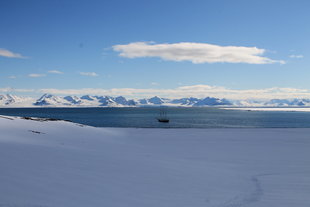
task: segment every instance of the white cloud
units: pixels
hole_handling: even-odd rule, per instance
[[[47,75],[43,74],[39,74],[31,73],[33,74],[28,74],[28,77],[35,78],[43,77]]]
[[[151,97],[156,95],[162,97],[170,98],[193,97],[203,98],[208,96],[213,97],[233,99],[263,99],[286,98],[310,98],[310,90],[306,89],[288,88],[280,88],[276,87],[263,89],[255,89],[243,90],[231,89],[219,86],[201,85],[193,85],[189,86],[183,86],[175,88],[169,89],[147,89],[125,88],[121,88],[105,89],[95,88],[73,89],[42,89],[36,92],[42,93],[46,93],[66,95],[81,95],[85,94],[96,95],[106,95],[117,96],[122,95],[131,98],[138,98]]]
[[[89,76],[94,77],[98,76],[98,74],[94,72],[81,72],[78,74],[85,76]]]
[[[16,79],[17,77],[13,75],[8,77],[10,79]]]
[[[219,62],[234,63],[263,64],[279,63],[283,64],[286,63],[282,60],[275,60],[262,56],[265,52],[265,50],[254,47],[230,46],[222,46],[204,43],[183,42],[171,44],[167,43],[163,44],[155,44],[148,42],[134,42],[129,44],[121,45],[115,45],[112,47],[114,51],[120,52],[120,56],[128,58],[153,57],[158,57],[165,60],[176,61],[189,61],[196,64],[201,63],[215,63]]]
[[[156,86],[160,84],[157,82],[151,82],[152,87],[153,86]]]
[[[9,92],[13,89],[8,87],[6,88],[0,88],[0,92],[5,93]]]
[[[35,90],[33,89],[19,89],[8,87],[4,88],[0,88],[0,92],[5,93],[20,92],[20,93],[35,92]]]
[[[122,95],[128,98],[143,98],[147,97],[158,96],[168,98],[175,98],[192,97],[203,98],[208,96],[212,97],[243,100],[244,99],[280,99],[303,98],[310,98],[310,89],[286,88],[281,88],[277,87],[261,89],[251,89],[243,90],[231,89],[224,87],[219,86],[201,85],[192,85],[190,86],[182,86],[174,88],[168,89],[154,89],[148,88],[144,89],[130,88],[114,88],[110,89],[94,88],[70,89],[56,89],[52,88],[40,89],[17,89],[9,87],[4,88],[0,88],[0,93],[11,93],[15,92],[22,93],[29,93],[29,92],[42,94],[43,93],[48,93],[58,95],[83,95],[87,94],[92,95],[103,95],[118,96]]]
[[[299,59],[305,57],[302,55],[295,55],[293,54],[288,57],[293,58]]]
[[[49,70],[48,73],[57,74],[63,74],[63,72],[62,71],[54,70]]]
[[[6,57],[9,58],[27,58],[21,55],[22,54],[15,53],[5,49],[1,48],[0,49],[0,56]]]

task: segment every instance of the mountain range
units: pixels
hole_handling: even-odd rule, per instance
[[[7,94],[5,95],[0,95],[0,107],[139,107],[162,106],[172,106],[195,107],[208,107],[212,106],[217,107],[221,106],[252,107],[305,107],[310,106],[310,99],[282,99],[260,100],[235,100],[221,99],[212,97],[200,98],[189,97],[189,98],[172,99],[162,98],[155,96],[151,98],[135,99],[127,99],[122,96],[115,97],[109,96],[97,96],[85,95],[80,97],[76,96],[57,96],[50,94],[45,94],[38,99],[27,97],[23,97]]]

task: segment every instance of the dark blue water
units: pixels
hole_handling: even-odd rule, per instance
[[[99,127],[126,127],[179,128],[224,128],[235,127],[276,128],[284,127],[303,128],[310,128],[310,112],[273,112],[228,110],[216,108],[167,108],[166,110],[170,119],[170,123],[161,123],[156,120],[160,110],[159,108],[0,108],[0,114],[5,115],[31,117],[37,117],[61,119],[68,120],[79,123]]]
[[[216,108],[175,108],[171,107],[166,109],[167,112],[170,119],[170,123],[161,123],[156,120],[159,114],[160,108],[0,108],[0,114],[5,115],[31,117],[37,117],[61,119],[97,127],[144,127],[167,128],[214,128],[237,127],[252,127],[265,128],[263,127],[274,128],[281,127],[306,128],[310,127],[310,112],[273,112],[228,110]]]

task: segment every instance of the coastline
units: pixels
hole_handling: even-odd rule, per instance
[[[222,108],[220,109],[233,110],[251,111],[275,111],[292,112],[310,112],[310,107],[231,107],[229,108]]]

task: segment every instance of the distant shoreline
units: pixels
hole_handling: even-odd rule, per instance
[[[232,110],[237,110],[254,111],[275,111],[292,112],[310,112],[310,107],[237,107],[231,108],[233,107],[227,108],[222,107],[224,108],[221,109]]]
[[[140,105],[138,106],[23,106],[0,106],[0,109],[19,108],[24,109],[22,108],[27,108],[31,109],[31,108],[35,109],[40,108],[69,108],[67,109],[78,108],[84,109],[87,108],[159,108],[163,107],[172,108],[213,108],[218,109],[239,110],[266,110],[270,111],[274,110],[285,111],[297,110],[306,111],[310,110],[310,106],[305,107],[301,107],[293,106],[289,107],[285,106],[286,107],[274,106],[275,107],[267,106],[250,106],[246,107],[242,106],[190,106],[184,105],[186,106],[178,105]]]

